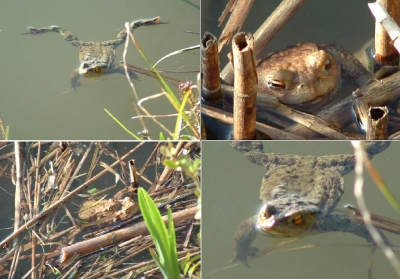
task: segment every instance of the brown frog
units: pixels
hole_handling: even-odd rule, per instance
[[[331,214],[344,192],[344,185],[343,176],[353,170],[355,159],[353,155],[332,155],[319,157],[264,153],[262,142],[231,142],[233,148],[243,153],[252,162],[264,167],[268,171],[263,178],[260,190],[260,198],[262,205],[258,215],[249,218],[241,223],[235,235],[235,252],[232,262],[240,260],[248,267],[247,256],[255,254],[256,248],[250,246],[256,237],[258,231],[273,237],[288,237],[314,233],[320,233],[330,231],[337,231],[350,232],[369,240],[369,235],[365,228],[363,223],[354,218],[351,214],[343,215]],[[376,142],[365,142],[364,148],[370,158],[386,149],[390,143],[386,141],[378,141]]]
[[[54,32],[58,33],[73,46],[79,47],[79,60],[81,63],[78,69],[74,70],[71,75],[71,83],[70,88],[76,89],[79,84],[78,81],[80,75],[87,77],[97,77],[101,75],[116,73],[125,74],[124,67],[121,65],[114,65],[115,53],[114,49],[115,49],[126,41],[127,34],[125,28],[117,35],[117,39],[100,42],[84,41],[79,41],[76,35],[73,33],[57,26],[50,26],[37,29],[33,27],[28,27],[29,32],[23,34],[39,35],[49,32]],[[160,21],[160,17],[154,17],[156,18],[137,20],[130,23],[130,29],[131,33],[135,29],[141,26],[146,26],[162,24],[164,23]],[[135,72],[128,68],[128,72],[131,78],[135,78],[136,76]]]
[[[343,77],[349,80],[359,87],[365,85],[369,80],[373,79],[373,74],[368,71],[356,58],[341,47],[335,44],[328,44],[318,45],[311,43],[302,43],[278,52],[268,54],[257,62],[258,84],[259,92],[269,94],[274,96],[281,102],[296,108],[308,111],[314,111],[320,108],[329,102],[340,88]]]
[[[112,199],[88,200],[83,203],[78,213],[79,218],[85,221],[89,222],[96,221],[107,222],[111,221],[114,222],[118,220],[124,220],[132,217],[135,213],[139,211],[139,206],[130,197],[133,192],[133,187],[127,187],[116,193]]]

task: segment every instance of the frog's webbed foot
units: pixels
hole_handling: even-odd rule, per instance
[[[350,172],[354,170],[355,159],[354,155],[342,154],[337,155],[331,155],[316,157],[316,162],[315,166],[322,169],[329,168],[334,168],[343,176]],[[384,151],[390,145],[391,141],[363,141],[362,146],[365,151],[371,160],[375,155],[380,153]]]
[[[159,16],[156,17],[148,19],[144,19],[136,20],[130,23],[130,32],[133,32],[133,30],[141,26],[150,26],[164,24],[168,23],[166,22],[161,22]],[[123,28],[123,30],[117,35],[118,41],[119,42],[114,44],[117,46],[123,43],[126,39],[127,34],[125,28]]]
[[[387,149],[389,146],[391,142],[392,141],[363,141],[362,144],[362,146],[370,159],[372,159],[375,155],[380,153]]]
[[[243,153],[249,161],[250,161],[265,168],[267,171],[278,166],[290,166],[295,164],[300,163],[303,157],[296,155],[290,155],[275,153],[263,153],[263,143],[259,141],[231,141],[230,143],[233,148],[238,151]]]
[[[79,69],[75,69],[71,74],[70,79],[70,85],[69,89],[73,89],[73,90],[77,91],[77,87],[80,86],[80,83],[78,82],[79,76],[80,78]]]
[[[250,267],[247,260],[248,255],[249,256],[255,255],[258,250],[257,248],[250,246],[256,237],[257,231],[255,226],[257,218],[257,216],[253,216],[245,220],[240,224],[238,229],[235,234],[234,238],[235,244],[235,250],[233,259],[230,262],[232,263],[240,260],[246,267]]]
[[[54,25],[52,26],[50,26],[37,29],[33,27],[28,27],[29,30],[30,31],[22,34],[27,34],[36,35],[43,34],[49,32],[55,32],[60,34],[64,39],[65,40],[71,43],[72,45],[77,46],[78,46],[78,40],[76,36],[76,35],[69,31]]]
[[[230,144],[234,149],[238,151],[243,153],[250,152],[258,152],[263,153],[263,143],[259,141],[231,141]]]

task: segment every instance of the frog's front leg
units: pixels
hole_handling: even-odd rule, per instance
[[[113,65],[107,70],[107,74],[112,74],[114,73],[121,74],[125,75],[125,70],[123,65]],[[139,79],[135,72],[132,69],[128,68],[127,69],[128,73],[131,79]]]
[[[352,233],[360,237],[365,239],[369,242],[372,242],[372,239],[370,235],[363,222],[355,218],[353,214],[341,215],[335,214],[326,216],[324,221],[321,225],[317,230],[320,232],[339,231]],[[384,242],[388,245],[390,245],[389,241],[383,233],[379,231],[380,234]]]
[[[33,27],[28,27],[29,30],[30,31],[22,34],[40,35],[49,32],[55,32],[60,34],[64,39],[65,40],[69,42],[74,46],[78,46],[78,40],[77,36],[73,33],[69,31],[54,25],[55,26],[50,26],[37,29]]]
[[[259,141],[232,141],[230,143],[233,148],[238,151],[243,153],[248,160],[254,163],[263,167],[267,170],[269,170],[276,167],[285,165],[290,166],[299,163],[304,160],[301,156],[293,155],[266,153],[264,153],[263,148],[263,143]]]
[[[257,233],[256,227],[257,215],[244,220],[240,225],[236,232],[234,237],[235,245],[235,249],[234,256],[230,263],[240,260],[245,266],[249,267],[247,259],[248,255],[249,256],[255,255],[257,248],[250,246],[256,237]]]
[[[78,82],[79,76],[80,78],[79,69],[75,69],[71,74],[70,79],[70,85],[69,89],[74,89],[76,92],[77,90],[76,88],[81,84]]]

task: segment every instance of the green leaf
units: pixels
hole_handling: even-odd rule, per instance
[[[140,137],[139,137],[126,128],[121,122],[106,109],[104,109],[109,116],[118,124],[129,134],[137,140],[140,140]]]
[[[87,192],[87,193],[92,195],[100,191],[96,188],[91,188],[93,189],[89,189]]]
[[[152,256],[159,267],[165,279],[166,278],[179,279],[180,277],[180,273],[177,255],[176,247],[175,230],[173,225],[172,214],[170,210],[168,212],[168,231],[162,219],[161,214],[149,195],[143,188],[138,188],[138,194],[139,206],[140,208],[149,231],[151,235],[157,251],[157,255],[154,251],[150,250]]]

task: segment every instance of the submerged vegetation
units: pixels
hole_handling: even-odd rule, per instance
[[[112,113],[105,109],[106,113],[122,128],[136,140],[151,139],[151,132],[147,128],[144,119],[149,118],[156,123],[167,136],[160,132],[159,140],[169,139],[176,140],[200,140],[200,110],[199,87],[190,81],[183,82],[163,75],[160,71],[156,70],[155,67],[161,60],[188,51],[199,48],[199,46],[190,47],[176,51],[163,57],[153,65],[148,58],[138,43],[130,32],[128,23],[126,23],[126,30],[128,37],[125,45],[125,49],[123,57],[127,79],[128,79],[131,89],[131,96],[132,104],[136,114],[132,119],[139,119],[144,131],[136,134],[122,124]],[[154,76],[160,86],[161,92],[139,99],[134,86],[129,77],[128,71],[134,70],[146,75]],[[143,105],[143,102],[165,96],[172,106],[175,113],[164,115],[157,115],[148,111]],[[133,66],[126,63],[126,55],[128,47],[129,37],[130,37],[135,46],[151,68],[152,69],[145,69]],[[176,117],[175,124],[173,131],[161,123],[158,118]],[[181,92],[178,99],[173,89],[168,85],[166,81],[170,81],[174,83],[177,90]],[[190,72],[200,72],[198,69]]]

